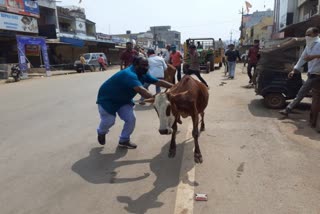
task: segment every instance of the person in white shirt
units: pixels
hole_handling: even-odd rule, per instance
[[[313,87],[316,84],[320,84],[320,48],[319,29],[315,27],[307,29],[306,34],[306,46],[299,60],[292,71],[288,74],[288,78],[292,78],[295,73],[299,73],[304,64],[308,61],[308,78],[300,89],[296,97],[285,109],[278,112],[283,115],[287,116],[291,113],[293,108],[295,108]]]
[[[166,46],[166,50],[163,51],[162,57],[163,57],[165,62],[168,63],[169,63],[170,57],[170,51],[171,47],[172,46],[168,45]]]
[[[164,73],[167,68],[167,65],[162,57],[156,55],[154,50],[153,49],[149,49],[147,52],[148,58],[149,68],[148,73],[152,76],[157,78],[158,79],[164,79]],[[158,86],[156,86],[156,94],[160,93],[161,92],[161,88]],[[143,105],[145,104],[143,100],[145,99],[142,96],[139,103],[139,104]],[[147,89],[151,85],[147,83],[143,86]]]

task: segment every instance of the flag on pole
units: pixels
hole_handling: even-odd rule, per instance
[[[247,13],[249,13],[250,9],[251,7],[252,9],[252,5],[247,1],[245,1],[245,2]],[[81,1],[82,0],[80,0],[80,1]]]

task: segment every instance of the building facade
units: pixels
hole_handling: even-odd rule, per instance
[[[290,37],[300,37],[304,36],[306,29],[310,27],[320,27],[320,0],[275,0],[275,7],[274,9],[275,13],[274,17],[273,38],[276,39],[280,39]]]
[[[262,44],[270,40],[271,38],[273,22],[273,12],[272,10],[269,10],[265,11],[258,11],[243,16],[243,33],[242,31],[243,38],[242,45],[252,45],[254,40],[260,40]]]

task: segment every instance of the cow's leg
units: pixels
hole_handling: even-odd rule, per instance
[[[177,121],[175,121],[172,127],[173,131],[172,133],[170,147],[168,157],[170,158],[174,158],[176,154],[176,141],[177,125]]]
[[[201,123],[200,132],[205,131],[205,127],[204,118],[204,112],[202,112],[201,114],[200,112],[201,118]]]
[[[195,147],[194,156],[194,161],[197,163],[202,163],[203,161],[200,149],[198,142],[199,133],[198,126],[199,120],[199,116],[197,112],[196,114],[192,116],[193,124],[193,129],[192,133],[194,140]]]

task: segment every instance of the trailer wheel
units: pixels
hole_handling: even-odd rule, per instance
[[[284,108],[285,107],[285,103],[286,99],[285,98],[281,93],[270,93],[265,96],[264,95],[264,99],[265,105],[269,108],[273,109],[277,109]]]
[[[211,68],[210,70],[211,65],[210,67],[210,62],[207,62],[206,67],[206,73],[210,73],[210,72]]]

